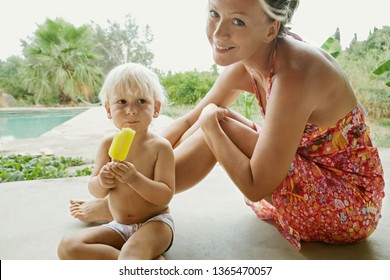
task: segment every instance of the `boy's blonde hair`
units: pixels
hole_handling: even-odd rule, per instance
[[[109,97],[114,93],[121,95],[132,94],[150,100],[159,101],[163,105],[167,104],[167,99],[165,89],[160,83],[156,74],[143,65],[135,63],[125,63],[127,64],[122,64],[116,67],[109,72],[106,78],[99,94],[99,98],[103,105],[107,102],[109,102]]]

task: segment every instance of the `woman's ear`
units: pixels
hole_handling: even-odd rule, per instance
[[[278,36],[281,24],[281,22],[276,20],[274,20],[274,21],[270,23],[268,30],[267,38],[267,42],[271,42]]]
[[[105,103],[105,107],[107,114],[108,119],[112,119],[112,117],[110,107],[107,101]]]
[[[159,101],[155,101],[154,106],[154,112],[153,117],[156,118],[158,117],[161,109],[161,102]]]

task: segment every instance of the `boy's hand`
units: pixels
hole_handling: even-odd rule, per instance
[[[99,182],[102,187],[105,188],[109,189],[114,188],[116,187],[115,178],[111,173],[108,165],[106,165],[102,167],[98,176],[99,178]]]
[[[123,161],[117,161],[109,163],[109,167],[110,173],[119,181],[123,183],[131,183],[135,178],[135,177],[138,173],[135,167],[132,163]]]

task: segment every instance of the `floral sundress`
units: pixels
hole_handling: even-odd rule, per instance
[[[250,206],[259,218],[266,220],[273,220],[279,231],[297,250],[301,250],[301,241],[319,241],[332,244],[351,243],[361,240],[367,237],[375,230],[381,215],[382,200],[384,196],[384,175],[377,148],[372,144],[362,108],[359,105],[333,126],[328,128],[323,128],[307,123],[295,156],[291,164],[286,177],[283,181],[272,193],[272,199],[273,205],[264,200],[253,202],[245,198],[246,203]],[[259,93],[255,82],[252,76],[253,87],[261,110],[264,116],[264,111],[261,105]],[[271,91],[273,70],[269,78],[269,86],[266,96],[267,100]]]

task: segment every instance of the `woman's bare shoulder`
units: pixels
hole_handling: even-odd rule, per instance
[[[304,99],[308,99],[316,103],[326,96],[329,91],[333,90],[340,78],[340,73],[338,73],[332,60],[318,48],[312,46],[304,42],[295,41],[291,39],[282,41],[279,46],[278,44],[276,62],[274,72],[273,91],[278,89],[282,91],[285,97]]]
[[[240,62],[230,65],[223,69],[219,77],[218,81],[221,86],[225,87],[230,90],[237,91],[237,90],[242,91],[252,91],[250,74],[244,64]]]
[[[294,108],[303,110],[307,109],[310,113],[308,121],[320,125],[327,125],[332,123],[355,106],[355,98],[346,78],[337,62],[332,56],[322,49],[315,47],[303,42],[290,42],[281,46],[286,47],[280,55],[280,64],[278,75],[276,76],[273,89],[275,90],[274,94],[287,101]]]

